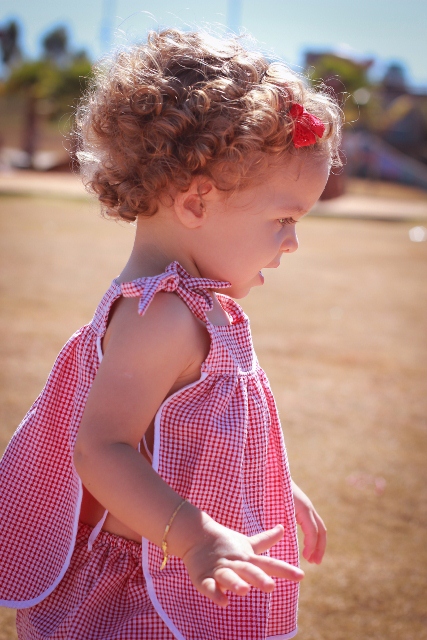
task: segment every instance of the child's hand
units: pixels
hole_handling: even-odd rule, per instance
[[[282,538],[285,529],[280,525],[252,537],[248,537],[210,520],[204,527],[204,537],[201,542],[191,547],[182,557],[192,581],[197,590],[220,606],[227,607],[228,599],[224,592],[229,591],[241,596],[248,595],[251,585],[265,592],[271,592],[274,588],[273,576],[299,581],[305,576],[302,570],[287,563],[270,557],[259,555],[274,545]]]
[[[308,562],[313,563],[320,564],[324,554],[326,546],[326,528],[324,523],[316,511],[312,503],[303,491],[293,482],[293,494],[295,509],[297,523],[300,525],[304,535],[304,547],[302,555]]]

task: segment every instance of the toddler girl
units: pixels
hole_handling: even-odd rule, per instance
[[[149,35],[147,44],[117,54],[111,63],[97,67],[94,83],[79,110],[80,162],[87,184],[97,195],[107,216],[137,222],[134,249],[120,276],[112,282],[89,324],[74,334],[59,355],[45,387],[14,436],[1,462],[0,566],[1,572],[0,605],[16,607],[19,639],[185,640],[282,640],[296,635],[298,584],[304,574],[298,567],[296,520],[304,529],[304,558],[319,564],[325,549],[325,527],[310,501],[291,481],[278,415],[268,381],[253,352],[248,319],[234,299],[246,296],[252,287],[264,284],[261,269],[277,267],[283,255],[297,250],[296,224],[316,202],[325,186],[331,165],[339,163],[340,109],[328,95],[308,88],[282,63],[269,64],[260,54],[246,50],[235,40],[215,39],[203,34],[167,30]]]

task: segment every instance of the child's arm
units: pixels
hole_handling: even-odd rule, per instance
[[[304,547],[302,555],[308,562],[320,564],[324,554],[326,546],[326,527],[321,517],[319,516],[312,503],[304,492],[293,482],[292,483],[296,518],[297,522],[301,527],[304,534]]]
[[[160,546],[166,526],[182,498],[166,484],[137,450],[137,446],[164,399],[176,388],[194,380],[209,347],[206,330],[177,296],[159,293],[143,317],[137,315],[137,300],[121,300],[112,318],[109,329],[109,342],[89,395],[79,430],[74,457],[75,465],[84,485],[96,499],[118,519],[137,533]],[[275,587],[271,575],[299,581],[304,576],[302,571],[286,563],[259,555],[277,542],[284,533],[280,526],[252,539],[221,526],[188,502],[178,513],[168,535],[169,552],[183,559],[195,587],[219,605],[226,606],[228,600],[223,591],[230,590],[245,596],[251,585],[269,592]]]

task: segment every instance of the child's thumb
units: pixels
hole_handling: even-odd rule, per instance
[[[279,524],[273,528],[255,535],[249,538],[255,553],[258,554],[262,553],[266,551],[276,544],[283,537],[284,531],[284,527]]]

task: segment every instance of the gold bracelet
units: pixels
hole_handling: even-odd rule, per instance
[[[161,545],[164,557],[161,565],[160,570],[164,569],[167,563],[168,557],[167,536],[169,532],[171,526],[177,514],[181,508],[187,501],[185,498],[177,507],[173,513],[165,529]]]

